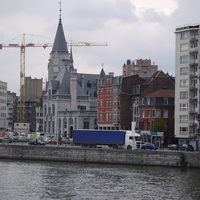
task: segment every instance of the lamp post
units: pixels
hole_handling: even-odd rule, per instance
[[[138,114],[138,108],[139,104],[138,99],[135,99],[133,103],[133,109],[132,113],[133,117],[132,122],[132,134],[134,130],[137,126],[138,121],[138,117],[134,115],[137,114]]]

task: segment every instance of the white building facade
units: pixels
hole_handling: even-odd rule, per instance
[[[97,88],[98,84],[99,74],[83,74],[77,73],[77,71],[74,67],[74,63],[72,53],[72,47],[69,53],[62,25],[61,18],[60,18],[52,50],[50,54],[50,58],[48,64],[48,80],[46,84],[46,89],[45,93],[43,97],[43,133],[49,135],[62,136],[72,138],[72,130],[77,129],[92,129],[97,127]]]
[[[176,36],[175,57],[175,76],[176,80],[175,83],[175,137],[178,138],[179,144],[188,143],[192,144],[197,150],[199,147],[199,136],[198,134],[200,129],[199,124],[198,117],[200,113],[199,110],[200,106],[199,105],[199,99],[200,101],[199,92],[200,85],[199,82],[199,69],[200,65],[199,60],[199,42],[200,36],[199,38],[200,31],[199,33],[200,24],[195,24],[193,25],[189,25],[177,27],[175,32]]]

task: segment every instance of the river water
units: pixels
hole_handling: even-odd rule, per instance
[[[165,167],[132,166],[95,164],[51,162],[20,161],[12,160],[0,160],[0,167],[1,171],[0,180],[0,200],[38,200],[42,199],[69,200],[200,200],[200,169],[185,169]]]

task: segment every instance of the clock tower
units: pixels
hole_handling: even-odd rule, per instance
[[[61,19],[60,17],[56,35],[51,53],[50,52],[50,57],[48,65],[48,81],[55,80],[60,73],[62,73],[63,70],[66,69],[70,72],[72,67],[73,69],[73,60],[70,58],[72,57],[69,52],[67,47],[67,43],[65,39],[62,23]]]

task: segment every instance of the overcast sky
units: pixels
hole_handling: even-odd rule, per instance
[[[174,32],[177,26],[200,23],[200,0],[91,0],[75,0],[71,1],[63,0],[61,6],[62,11],[61,15],[64,32],[67,41],[100,42],[107,42],[109,46],[79,47],[73,47],[74,66],[79,73],[100,73],[103,62],[103,67],[106,73],[113,72],[115,76],[122,75],[122,66],[128,59],[132,60],[139,59],[151,59],[152,63],[157,64],[159,69],[170,74],[175,75],[175,36]],[[53,43],[57,28],[59,19],[59,11],[60,7],[59,0],[19,0],[15,1],[11,0],[0,0],[0,44],[22,44],[22,34],[25,33],[25,43],[33,43],[38,44],[47,43]],[[20,48],[3,48],[0,52],[0,64],[1,72],[0,81],[8,82],[8,90],[15,92],[19,95],[20,77]],[[30,76],[33,78],[43,78],[44,82],[47,80],[47,66],[51,47],[44,49],[40,47],[35,47],[31,48],[26,48],[26,76]]]

